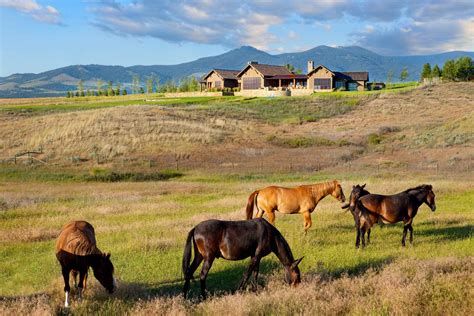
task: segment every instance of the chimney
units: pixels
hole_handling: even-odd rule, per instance
[[[313,60],[309,60],[307,63],[307,73],[310,73],[313,69],[314,71],[314,62]]]
[[[249,60],[248,65],[254,64],[258,64],[258,62],[256,61],[250,61]]]

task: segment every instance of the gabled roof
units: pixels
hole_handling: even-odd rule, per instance
[[[335,72],[335,75],[336,79],[340,79],[358,81],[368,81],[368,72]]]
[[[328,68],[323,65],[319,65],[316,67],[311,71],[307,74],[308,77],[313,73],[321,68],[323,68],[330,72],[331,74],[335,75],[335,73],[333,72]]]
[[[250,67],[254,68],[257,72],[259,72],[262,76],[267,77],[282,76],[286,76],[293,75],[293,73],[283,66],[265,64],[251,63],[246,66],[246,67],[236,76],[241,77],[244,72]]]
[[[203,82],[206,78],[207,78],[214,72],[216,72],[217,75],[223,79],[233,79],[237,80],[237,75],[239,72],[239,70],[218,69],[212,69],[209,73],[202,77]]]

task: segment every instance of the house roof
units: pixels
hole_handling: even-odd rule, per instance
[[[239,72],[239,70],[220,69],[212,69],[209,73],[202,77],[202,81],[205,81],[206,78],[210,76],[213,72],[216,72],[217,75],[223,79],[237,79],[237,75]]]
[[[292,74],[290,75],[278,75],[270,77],[270,79],[307,79],[307,75],[301,74]]]
[[[335,75],[336,79],[348,80],[361,81],[368,81],[368,72],[335,72]]]
[[[246,66],[237,76],[239,77],[250,67],[254,68],[257,72],[259,72],[262,76],[266,77],[283,76],[287,75],[285,76],[293,75],[293,73],[283,66],[265,64],[251,63]]]
[[[334,75],[335,75],[335,73],[325,66],[323,65],[319,65],[316,67],[306,75],[308,75],[309,78],[309,76],[320,68],[324,68],[325,69]]]

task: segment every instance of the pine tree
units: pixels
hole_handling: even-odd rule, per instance
[[[120,95],[120,91],[121,85],[120,83],[117,83],[115,91],[115,95],[118,95],[116,96]]]
[[[71,97],[71,95],[70,91],[67,91],[66,97],[69,98]]]
[[[401,81],[405,81],[408,77],[409,73],[408,75],[408,71],[407,67],[404,67],[401,72],[400,75],[400,79]]]
[[[103,81],[99,79],[98,81],[97,79],[97,95],[100,96],[102,95],[102,89]]]
[[[420,80],[423,81],[423,79],[427,79],[432,77],[432,72],[430,63],[427,63],[423,65],[423,70],[422,68],[421,76]]]
[[[442,72],[443,76],[443,79],[448,80],[455,80],[456,78],[456,64],[454,60],[447,60],[444,65],[443,68]]]
[[[463,81],[466,81],[473,77],[474,77],[474,66],[473,62],[471,58],[467,56],[463,56],[456,60],[455,65],[455,73],[456,79]]]
[[[431,77],[433,78],[437,78],[441,77],[441,71],[438,65],[436,64],[433,68],[431,72]]]
[[[122,92],[122,95],[125,95],[123,96],[127,95],[127,90],[124,88]]]
[[[140,94],[144,94],[145,92],[143,88],[144,87],[140,87],[139,92]]]

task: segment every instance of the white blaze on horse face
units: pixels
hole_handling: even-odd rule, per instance
[[[65,294],[65,301],[64,305],[66,308],[69,307],[69,292],[66,291]]]

